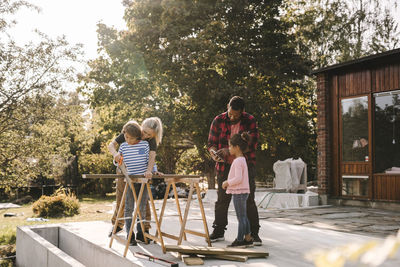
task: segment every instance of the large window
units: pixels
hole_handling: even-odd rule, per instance
[[[375,155],[374,159],[375,161],[375,172],[380,173],[386,172],[387,173],[399,173],[400,168],[400,91],[391,91],[393,92],[378,93],[374,94],[375,100],[375,134],[374,132],[375,140]]]
[[[342,161],[346,161],[348,162],[353,161],[357,162],[369,160],[368,155],[368,147],[369,143],[368,134],[368,97],[366,96],[348,99],[344,99],[341,101],[342,119]]]

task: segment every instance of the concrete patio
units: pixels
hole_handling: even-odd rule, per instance
[[[380,242],[389,234],[396,234],[399,227],[400,213],[396,212],[349,207],[331,207],[327,206],[318,208],[282,210],[271,210],[259,209],[261,229],[260,236],[263,241],[263,245],[253,249],[270,252],[270,257],[262,259],[249,259],[246,263],[206,258],[203,266],[250,266],[254,267],[263,266],[313,266],[313,263],[304,257],[314,249],[328,249],[351,243],[364,243],[370,241]],[[107,234],[111,226],[109,222],[95,221],[93,222],[72,223],[57,225],[89,242],[118,257],[122,257],[124,245],[114,241],[112,248],[108,248],[109,240]],[[158,244],[140,245],[129,248],[127,259],[138,266],[162,266],[144,259],[140,259],[133,256],[133,252],[137,251],[152,255],[172,261],[178,262],[180,266],[187,266],[173,253],[163,254]],[[179,233],[179,222],[176,211],[172,203],[167,205],[166,215],[163,220],[162,229],[167,229],[171,233]],[[226,241],[214,243],[212,246],[225,247],[233,241],[237,232],[237,223],[234,210],[230,208],[229,215],[229,224],[225,236]],[[193,201],[189,216],[188,229],[203,229],[200,212],[197,207],[197,201]],[[205,200],[204,205],[209,229],[212,224],[214,202]],[[187,235],[188,241],[183,243],[199,246],[207,246],[206,242],[201,237]],[[382,266],[400,266],[400,253],[397,253],[396,257],[385,262]],[[167,238],[163,241],[168,244],[176,244],[176,241]],[[87,257],[97,257],[97,261],[108,261],[98,257],[104,257],[87,254]],[[162,203],[158,199],[155,203],[158,209]],[[18,235],[17,238],[17,263],[19,254],[18,249]],[[181,199],[181,205],[185,203],[185,199]],[[349,263],[345,266],[353,266]]]

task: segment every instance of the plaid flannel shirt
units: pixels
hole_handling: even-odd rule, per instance
[[[210,147],[214,147],[218,150],[224,148],[229,148],[229,141],[231,133],[231,127],[230,120],[228,116],[228,111],[215,117],[211,125],[208,138],[208,150]],[[249,151],[244,154],[248,165],[252,165],[255,166],[256,162],[256,152],[259,135],[258,130],[257,123],[254,117],[248,113],[244,112],[243,111],[240,122],[239,133],[248,132],[251,137],[251,141],[249,145]],[[223,175],[227,163],[216,162],[217,175]]]

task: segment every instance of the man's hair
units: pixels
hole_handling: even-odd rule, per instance
[[[141,138],[141,128],[139,124],[135,121],[128,121],[123,127],[123,133],[127,133],[128,134],[132,137],[140,140]]]
[[[229,102],[229,107],[230,107],[234,110],[239,110],[243,111],[245,106],[245,104],[243,98],[239,96],[235,96],[231,98]]]

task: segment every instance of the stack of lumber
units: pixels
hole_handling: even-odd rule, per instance
[[[232,248],[210,247],[199,246],[185,245],[166,245],[166,251],[171,252],[177,252],[181,254],[183,262],[187,265],[200,265],[204,264],[203,258],[213,258],[244,262],[249,258],[262,258],[270,256],[268,252],[261,251],[253,249],[243,248]]]

